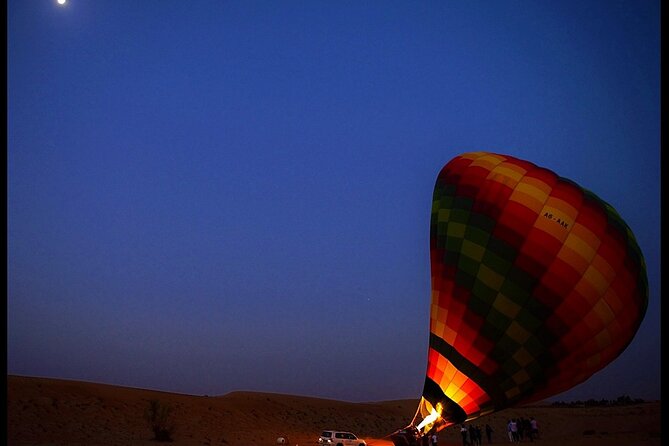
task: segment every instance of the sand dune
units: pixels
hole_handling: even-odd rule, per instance
[[[235,392],[219,397],[195,396],[85,382],[16,376],[7,377],[8,393],[7,410],[8,446],[84,445],[118,446],[157,445],[143,416],[150,400],[157,400],[173,408],[172,416],[176,426],[172,445],[274,446],[278,437],[288,438],[288,445],[314,446],[321,430],[326,428],[350,430],[366,440],[370,446],[389,446],[383,437],[410,422],[417,405],[417,400],[388,401],[375,403],[353,403],[314,398],[267,393]],[[627,406],[584,408],[557,408],[538,405],[504,410],[475,421],[475,425],[489,423],[494,428],[493,443],[508,444],[505,434],[506,419],[516,417],[534,417],[540,422],[541,438],[535,442],[540,446],[591,445],[661,445],[660,402],[651,402]],[[454,426],[440,432],[440,446],[461,445],[459,430]]]

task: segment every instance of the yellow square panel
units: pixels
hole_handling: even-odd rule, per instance
[[[449,362],[444,370],[444,378],[446,378],[450,383],[456,374],[457,373],[457,369]]]
[[[437,369],[443,373],[449,365],[450,363],[446,358],[441,355],[438,355],[438,360],[436,365]]]
[[[481,246],[466,239],[464,239],[462,243],[461,252],[464,255],[475,261],[480,262],[482,259],[485,252],[485,248],[481,247]]]
[[[494,290],[499,291],[504,281],[504,276],[487,267],[486,265],[482,264],[479,266],[479,270],[477,274],[477,279],[489,287]]]
[[[510,337],[513,340],[520,344],[524,344],[526,340],[530,337],[531,333],[529,332],[514,320],[509,326],[506,331],[506,335]]]
[[[498,293],[493,303],[493,307],[501,313],[505,315],[511,319],[514,319],[521,309],[519,305],[518,305],[508,298],[501,293]]]
[[[467,377],[465,376],[460,372],[456,370],[456,372],[453,377],[451,381],[451,383],[459,388],[461,388],[466,380],[467,380]]]
[[[521,385],[529,381],[530,380],[530,376],[528,374],[525,369],[521,369],[512,376],[513,381],[517,384]]]
[[[516,164],[512,162],[508,162],[503,165],[498,167],[507,169],[516,173],[516,175],[519,175],[518,180],[522,177],[527,173],[527,170],[519,165]]]
[[[501,163],[505,161],[505,158],[492,154],[488,154],[478,158],[469,165],[472,166],[476,166],[485,168],[491,170]]]
[[[448,314],[448,309],[444,308],[437,304],[435,304],[431,306],[432,314],[435,320],[445,321]]]
[[[591,246],[588,242],[572,232],[568,236],[565,241],[565,245],[569,247],[580,255],[586,262],[590,263],[594,257],[596,253],[596,247]]]
[[[604,325],[608,326],[615,318],[615,315],[605,300],[601,299],[600,298],[594,306],[592,311],[596,313],[602,321]]]
[[[524,169],[519,168],[513,164],[505,163],[497,166],[488,174],[487,179],[493,180],[513,187],[517,184],[526,172]]]
[[[445,326],[442,339],[444,339],[449,345],[453,345],[455,341],[456,335],[457,337],[457,332],[453,330],[449,327]]]
[[[521,348],[517,350],[515,354],[513,356],[514,361],[516,361],[521,367],[525,367],[535,359],[527,350],[521,347]]]
[[[559,251],[557,257],[562,260],[576,270],[579,274],[583,274],[587,269],[589,267],[589,263],[579,254],[568,246],[563,245]]]
[[[430,329],[431,333],[433,333],[437,336],[443,339],[444,335],[445,324],[438,320],[434,319],[432,320],[431,321],[431,325]]]
[[[455,401],[459,401],[467,395],[467,393],[462,389],[458,389],[454,394],[452,399]]]
[[[513,191],[509,197],[509,201],[513,201],[519,203],[538,214],[539,214],[542,209],[544,205],[544,201],[539,199],[534,196],[524,192],[520,189],[523,184],[519,183]]]
[[[465,230],[466,229],[466,225],[461,223],[451,222],[448,226],[447,232],[448,236],[460,238],[464,238]]]
[[[543,195],[537,195],[537,199],[544,195],[546,196],[546,198],[541,198],[541,200],[545,202],[548,195],[552,192],[552,187],[547,184],[543,181],[537,178],[529,177],[525,176],[521,181],[521,184],[531,186],[535,188],[540,191]]]
[[[451,381],[452,382],[448,382],[445,389],[443,386],[444,381],[441,382],[443,383],[439,386],[442,390],[449,398],[454,399],[455,394],[461,389]]]
[[[582,278],[587,281],[597,292],[600,296],[604,294],[609,287],[610,283],[600,272],[595,266],[591,264],[586,270]]]
[[[450,216],[450,209],[440,209],[438,212],[437,217],[437,221],[440,222],[446,222],[449,220]]]
[[[513,398],[519,394],[520,392],[520,390],[517,386],[506,391],[505,394],[506,398],[509,399]]]
[[[546,204],[548,206],[559,210],[566,218],[572,222],[576,219],[577,213],[577,209],[575,208],[569,203],[559,198],[558,198],[552,196],[547,199]]]
[[[549,196],[551,190],[546,184],[541,181],[537,180],[533,178],[523,178],[523,180],[517,185],[515,190],[511,197],[517,192],[522,193],[531,197],[538,202],[542,203],[542,204],[546,202]]]
[[[591,262],[593,267],[595,267],[598,271],[605,279],[609,283],[611,283],[616,275],[615,272],[608,262],[601,256],[597,253],[593,258]]]
[[[601,243],[601,239],[595,235],[592,231],[585,226],[577,222],[575,222],[572,228],[572,233],[576,235],[586,243],[594,249],[597,249]]]

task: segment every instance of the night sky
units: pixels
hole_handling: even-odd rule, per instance
[[[660,398],[660,1],[168,1],[103,1],[9,0],[7,9],[8,215],[7,371],[11,374],[73,379],[199,395],[218,395],[237,390],[273,392],[355,401],[419,398],[427,364],[430,294],[429,230],[433,185],[442,166],[459,153],[482,150],[524,158],[579,183],[615,207],[636,235],[647,264],[650,294],[648,311],[635,339],[619,358],[589,380],[554,399]]]

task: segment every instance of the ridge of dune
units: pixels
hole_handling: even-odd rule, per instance
[[[7,375],[8,400],[7,433],[8,444],[14,446],[80,445],[119,446],[157,445],[143,417],[149,401],[158,400],[172,408],[176,428],[171,445],[274,446],[278,437],[286,437],[289,445],[316,446],[318,436],[323,429],[350,430],[366,440],[369,446],[393,445],[382,437],[408,424],[414,415],[418,399],[355,403],[305,396],[249,391],[236,391],[218,396],[200,396],[82,381]],[[496,443],[508,443],[505,434],[506,419],[514,417],[536,416],[542,431],[541,446],[652,445],[660,445],[660,401],[626,406],[598,408],[559,408],[537,405],[508,409],[475,420],[474,424],[490,423],[495,430],[494,439]],[[461,445],[459,430],[454,426],[439,432],[440,446]]]

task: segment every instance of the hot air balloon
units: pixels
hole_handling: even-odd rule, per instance
[[[389,435],[396,445],[412,444],[426,434],[506,408],[538,401],[567,390],[586,380],[621,354],[633,338],[645,314],[648,300],[648,284],[644,258],[632,232],[613,207],[588,190],[547,169],[511,156],[485,152],[461,154],[448,162],[439,173],[434,190],[430,229],[431,286],[430,329],[427,368],[423,392],[417,411],[410,425]]]

